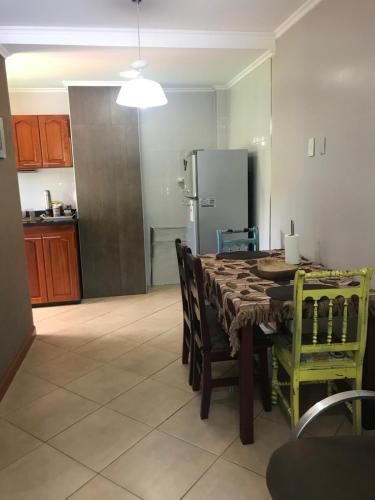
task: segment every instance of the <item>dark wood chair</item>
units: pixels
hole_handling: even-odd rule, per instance
[[[193,335],[192,349],[193,353],[192,359],[193,365],[193,390],[197,391],[202,385],[202,394],[200,415],[202,419],[208,419],[212,388],[238,385],[238,377],[212,378],[212,363],[223,361],[232,361],[231,351],[227,334],[216,319],[216,311],[212,308],[207,308],[204,296],[204,280],[202,267],[200,259],[186,252],[184,256],[186,281],[190,300],[191,328]],[[260,340],[255,342],[254,351],[262,354],[259,358],[260,369],[263,374],[261,378],[263,398],[263,404],[267,412],[271,410],[270,380],[268,370],[267,350],[269,346],[269,341],[259,334]]]
[[[183,314],[183,330],[182,353],[182,363],[187,364],[189,360],[189,353],[191,355],[191,343],[192,343],[190,315],[189,296],[187,286],[184,260],[184,255],[187,253],[191,253],[191,251],[188,247],[183,245],[180,239],[176,239],[175,242],[178,266],[180,283]],[[191,365],[189,375],[189,382],[192,386],[192,367]]]

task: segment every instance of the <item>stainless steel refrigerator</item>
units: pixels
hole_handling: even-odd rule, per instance
[[[193,253],[211,253],[216,252],[216,229],[223,229],[230,228],[235,229],[248,227],[249,220],[248,203],[248,150],[197,150],[191,152],[184,161],[184,176],[185,186],[184,193],[187,210],[186,219],[186,241]]]

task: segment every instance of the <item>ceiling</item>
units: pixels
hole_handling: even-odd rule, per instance
[[[120,80],[119,73],[128,68],[130,63],[137,58],[135,29],[136,25],[136,5],[130,0],[5,0],[0,0],[0,51],[9,55],[6,60],[9,84],[10,88],[50,88],[63,86],[63,80],[82,80],[107,81]],[[306,3],[305,0],[174,0],[142,0],[140,7],[143,56],[151,62],[143,75],[157,80],[166,86],[182,87],[202,87],[224,85],[268,50],[274,48],[274,30]],[[317,0],[307,0],[309,4]]]
[[[62,87],[62,80],[84,80],[107,81],[120,80],[119,72],[129,67],[130,63],[137,58],[137,50],[129,48],[109,47],[44,47],[38,46],[38,51],[29,51],[30,47],[16,47],[21,51],[6,59],[9,88],[41,88]],[[261,55],[263,51],[258,50],[206,49],[179,49],[169,48],[163,49],[147,48],[142,51],[142,56],[149,60],[149,65],[144,71],[144,76],[158,81],[166,86],[184,86],[193,87],[210,86],[214,83],[218,85],[223,85]]]
[[[147,0],[142,0],[140,6],[142,28],[235,31],[262,31],[271,32],[306,1],[303,0]],[[0,24],[4,26],[73,26],[118,27],[134,28],[136,24],[136,11],[135,4],[130,0],[0,0]]]

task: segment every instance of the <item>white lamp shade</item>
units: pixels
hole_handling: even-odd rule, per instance
[[[124,82],[121,88],[116,101],[120,105],[129,107],[144,108],[155,107],[164,105],[168,102],[165,94],[161,86],[158,82],[149,79],[141,78],[138,78]]]

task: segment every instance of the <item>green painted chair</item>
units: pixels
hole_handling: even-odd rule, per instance
[[[293,333],[281,333],[275,336],[273,352],[272,403],[276,404],[279,398],[290,414],[293,429],[299,420],[299,401],[300,383],[327,383],[329,395],[334,385],[334,381],[346,379],[350,380],[354,389],[362,389],[362,370],[367,334],[369,287],[373,271],[371,267],[350,271],[331,271],[307,273],[301,269],[296,272],[294,282],[294,310]],[[351,284],[342,288],[324,288],[306,289],[309,280],[334,279],[341,277],[355,277],[360,278],[356,285]],[[350,406],[353,416],[354,433],[361,434],[361,403],[358,399]],[[349,332],[349,310],[356,303],[355,326]],[[303,332],[303,320],[307,315],[312,321],[312,333]],[[279,372],[280,364],[284,369],[290,380],[282,381]],[[283,387],[289,387],[290,398],[284,394]]]

